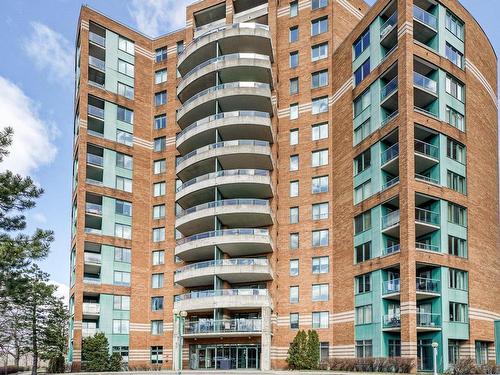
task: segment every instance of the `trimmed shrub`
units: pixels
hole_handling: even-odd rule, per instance
[[[357,372],[373,372],[396,373],[410,373],[414,367],[414,363],[411,358],[391,357],[386,358],[329,358],[331,359],[321,361],[320,365],[320,369],[325,370]]]

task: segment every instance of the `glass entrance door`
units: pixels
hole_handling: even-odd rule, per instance
[[[237,349],[237,358],[238,356],[237,363],[237,368],[239,369],[243,369],[247,368],[247,350],[245,347],[241,347]]]
[[[247,368],[257,369],[259,366],[258,360],[259,361],[258,351],[256,347],[248,347],[247,350],[248,361],[247,362]]]
[[[207,347],[206,349],[205,364],[205,368],[215,369],[216,367],[216,348],[214,347]]]

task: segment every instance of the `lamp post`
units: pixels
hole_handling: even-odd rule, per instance
[[[182,374],[182,360],[183,340],[183,336],[184,322],[187,315],[187,311],[182,311],[178,312],[175,308],[173,311],[174,315],[174,319],[178,329],[178,374]]]
[[[438,375],[437,368],[437,362],[438,348],[438,344],[437,342],[433,342],[432,344],[433,352],[433,375]]]

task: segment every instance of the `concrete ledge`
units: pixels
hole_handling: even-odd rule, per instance
[[[240,309],[249,308],[253,308],[272,307],[272,302],[269,295],[223,295],[221,296],[215,296],[199,298],[188,299],[174,302],[174,308],[180,311],[202,311],[211,310],[217,308],[236,308]]]

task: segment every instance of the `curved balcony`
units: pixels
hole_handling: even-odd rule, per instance
[[[174,282],[184,287],[189,288],[210,285],[213,281],[213,277],[216,275],[221,279],[232,284],[237,283],[263,282],[273,279],[273,275],[272,270],[267,259],[239,258],[241,259],[224,259],[201,262],[189,265],[176,270],[174,274]]]
[[[200,321],[189,321],[185,323],[183,335],[185,337],[209,337],[232,336],[257,336],[262,334],[262,320],[259,318],[250,319],[242,318],[237,319],[223,319],[225,320],[204,319]]]
[[[215,216],[222,226],[237,228],[254,227],[263,227],[272,225],[274,220],[271,207],[268,200],[250,199],[229,199],[205,203],[179,212],[176,219],[176,229],[186,236],[214,229]]]
[[[180,127],[182,128],[196,121],[215,114],[216,104],[216,100],[223,113],[238,110],[255,110],[272,114],[273,110],[271,99],[271,87],[268,83],[252,82],[231,82],[211,87],[196,94],[184,102],[182,107],[177,110],[177,121]]]
[[[248,198],[267,199],[274,196],[270,173],[268,170],[245,169],[237,169],[235,170],[223,170],[203,175],[187,181],[177,188],[176,197],[176,202],[182,207],[192,206],[211,201],[215,195],[216,188],[221,195],[227,199],[240,198]]]
[[[216,246],[223,252],[233,257],[249,256],[274,252],[272,239],[267,229],[241,228],[239,229],[232,229],[212,231],[197,234],[177,240],[175,251],[175,255],[185,261],[198,261],[213,258],[214,245]]]
[[[177,88],[177,93],[179,100],[183,103],[194,95],[204,90],[214,86],[219,82],[251,81],[273,84],[271,65],[271,61],[269,56],[253,53],[234,53],[232,54],[219,56],[206,61],[196,67],[183,77]]]
[[[272,58],[273,52],[270,31],[267,25],[252,23],[239,23],[235,24],[231,24],[212,29],[192,40],[185,48],[178,58],[177,69],[182,76],[186,75],[191,70],[205,61],[212,58],[216,57],[217,47],[226,54],[253,52],[269,56]]]
[[[272,307],[272,302],[267,289],[221,289],[217,290],[196,291],[176,296],[174,302],[174,308],[178,311],[185,311],[189,312],[200,311],[210,311],[216,308],[237,309],[258,309],[264,307]]]
[[[177,159],[176,174],[183,182],[208,173],[215,172],[215,165],[214,160],[216,157],[219,164],[223,170],[236,169],[256,169],[273,170],[273,164],[270,144],[266,141],[244,140],[231,140],[233,141],[218,142],[195,150]]]
[[[176,145],[179,152],[183,154],[204,146],[216,139],[216,131],[224,141],[240,139],[243,134],[246,139],[258,139],[273,142],[272,122],[269,113],[256,111],[235,111],[220,113],[209,116],[190,125],[177,134]]]

